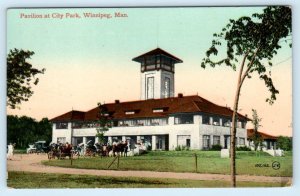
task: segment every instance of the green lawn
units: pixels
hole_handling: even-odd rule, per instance
[[[230,187],[230,182],[224,181],[207,181],[189,180],[167,179],[148,178],[126,177],[112,177],[102,176],[80,175],[58,174],[37,173],[25,172],[8,172],[7,186],[14,188],[170,188],[175,187],[179,188],[206,187]],[[239,182],[238,182],[237,183],[237,187],[279,187],[285,185],[278,183]]]
[[[194,154],[196,153],[198,158],[197,159],[198,164],[197,171],[203,173],[230,174],[230,158],[220,158],[220,152],[216,151],[154,151],[141,156],[129,157],[121,157],[120,160],[119,170],[140,170],[159,171],[182,172],[195,172],[195,159]],[[287,152],[284,157],[274,157],[262,152],[257,153],[252,151],[250,152],[237,152],[237,174],[273,176],[292,176],[292,152]],[[43,161],[43,164],[56,166],[77,168],[98,169],[107,169],[108,165],[113,159],[112,157],[106,158],[94,157],[96,158],[82,158],[73,160],[71,165],[69,160],[57,160]],[[280,163],[280,169],[276,170],[272,168],[272,164],[275,160]],[[116,164],[113,164],[110,169],[116,169]],[[261,164],[259,168],[257,164]]]

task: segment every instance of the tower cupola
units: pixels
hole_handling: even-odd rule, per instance
[[[184,62],[180,59],[159,48],[153,50],[132,59],[132,60],[141,63],[141,100],[152,99],[156,99],[172,97],[174,96],[174,82],[175,64]]]

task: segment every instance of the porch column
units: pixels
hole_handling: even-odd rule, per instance
[[[126,142],[124,141],[126,141],[126,136],[122,136],[122,141]]]
[[[152,138],[152,150],[156,150],[156,144],[157,136],[153,135]]]
[[[86,142],[87,138],[85,137],[83,137],[83,143],[86,144],[87,140]]]
[[[213,143],[213,135],[210,135],[210,149],[212,147]]]
[[[213,117],[209,117],[209,124],[212,125],[213,125]]]
[[[137,140],[136,143],[142,142],[141,141],[141,136],[137,136]]]
[[[95,137],[95,143],[99,143],[99,138],[97,137]]]
[[[110,136],[108,136],[108,141],[111,146],[112,144],[112,137]]]

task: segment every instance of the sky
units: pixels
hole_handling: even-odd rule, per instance
[[[8,9],[7,14],[7,52],[14,48],[30,50],[35,52],[30,61],[34,67],[41,69],[46,68],[45,74],[39,75],[40,81],[38,85],[33,87],[34,93],[28,102],[24,102],[20,105],[20,109],[7,109],[7,114],[29,116],[39,120],[45,116],[50,119],[74,109],[75,110],[87,111],[97,106],[97,102],[106,103],[112,102],[116,99],[123,101],[140,100],[140,65],[132,60],[132,58],[158,47],[163,49],[183,60],[182,64],[176,64],[175,73],[175,94],[180,93],[187,95],[199,95],[219,105],[232,107],[237,80],[237,73],[225,66],[203,69],[200,65],[206,51],[210,46],[213,34],[220,32],[230,19],[236,19],[242,16],[249,16],[253,13],[262,11],[263,7],[203,7],[199,8],[191,7],[189,8],[92,8],[78,9]],[[280,92],[275,103],[271,106],[264,100],[269,97],[269,93],[263,82],[254,74],[252,78],[246,80],[242,88],[238,112],[252,116],[252,109],[256,109],[262,120],[261,130],[272,135],[292,135],[292,50],[288,47],[284,46],[273,60],[274,67],[271,68],[273,81],[276,87]],[[113,18],[85,18],[83,13],[106,14],[111,14]],[[31,15],[45,15],[49,14],[50,18],[25,18],[20,16]],[[114,17],[115,12],[125,13],[128,17]],[[66,18],[67,15],[76,13],[82,18]],[[55,18],[59,14],[63,15],[63,19]],[[247,127],[252,128],[250,121]]]

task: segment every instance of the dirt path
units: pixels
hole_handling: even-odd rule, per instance
[[[25,171],[43,173],[52,173],[75,174],[82,174],[102,176],[131,177],[138,177],[161,178],[188,179],[195,180],[211,180],[230,181],[230,175],[214,174],[185,173],[165,172],[141,171],[127,171],[105,170],[82,169],[66,168],[51,166],[46,166],[41,164],[41,161],[47,159],[47,155],[43,154],[38,155],[34,154],[24,155],[18,154],[14,156],[13,160],[7,160],[7,167],[8,171]],[[256,176],[238,175],[237,178],[238,181],[245,181],[268,182],[279,182],[283,185],[290,185],[292,181],[292,177],[276,177],[260,176]]]

